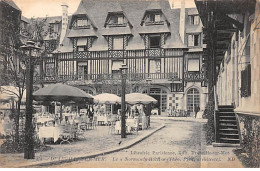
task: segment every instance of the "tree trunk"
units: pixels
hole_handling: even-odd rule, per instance
[[[15,118],[15,143],[18,148],[19,145],[19,123],[20,111],[21,99],[19,99],[17,103],[16,113]]]

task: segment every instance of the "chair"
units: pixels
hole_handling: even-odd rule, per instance
[[[115,128],[116,122],[111,122],[109,126],[109,130],[108,134],[114,134],[115,132]]]
[[[97,116],[94,116],[92,122],[93,129],[96,129],[97,127]]]
[[[61,140],[60,144],[67,142],[70,144],[70,141],[68,140],[72,140],[73,135],[72,134],[72,126],[70,125],[62,125],[60,126],[61,130],[61,134],[60,136]]]
[[[139,126],[139,119],[135,119],[133,124],[132,124],[128,126],[132,126],[131,127],[130,133],[135,132],[137,134],[138,134]]]

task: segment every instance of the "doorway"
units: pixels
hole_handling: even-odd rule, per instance
[[[195,111],[195,107],[198,106],[200,107],[200,94],[199,90],[195,88],[190,88],[192,89],[188,90],[187,95],[187,110],[190,112],[194,113]]]

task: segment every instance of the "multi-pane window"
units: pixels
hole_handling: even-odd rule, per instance
[[[198,25],[200,21],[199,16],[197,15],[192,15],[190,16],[189,17],[191,26],[192,25]]]
[[[123,48],[123,37],[114,37],[113,40],[113,49],[116,50],[122,50]]]
[[[188,59],[188,71],[200,71],[200,63],[199,59]]]
[[[152,35],[150,36],[149,37],[149,48],[160,48],[160,35]]]
[[[187,93],[187,110],[193,112],[195,111],[195,107],[197,106],[200,107],[200,94],[198,90],[194,88],[191,88]]]
[[[85,18],[78,18],[77,21],[77,27],[84,27],[88,26],[88,20]]]
[[[199,34],[189,34],[188,37],[188,46],[200,46],[200,38]]]

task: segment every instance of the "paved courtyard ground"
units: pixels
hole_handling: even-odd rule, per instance
[[[138,144],[128,149],[91,159],[53,166],[50,167],[196,167],[194,168],[203,167],[230,167],[234,168],[243,166],[233,152],[234,148],[224,147],[217,147],[207,146],[205,142],[205,133],[204,126],[205,122],[202,120],[197,120],[190,118],[153,118],[153,119],[166,124],[166,127],[162,129]]]
[[[49,161],[66,159],[81,156],[85,156],[94,152],[116,148],[129,143],[148,133],[164,124],[165,127],[139,143],[127,149],[104,155],[100,155],[95,157],[67,163],[60,163],[53,165],[45,165],[42,167],[66,167],[70,168],[81,167],[191,167],[195,168],[202,167],[244,167],[233,152],[234,148],[222,147],[214,147],[206,145],[204,125],[205,125],[205,120],[201,119],[187,118],[152,117],[152,128],[148,130],[140,131],[139,134],[130,135],[125,139],[121,139],[119,135],[108,135],[108,127],[104,126],[100,126],[97,130],[91,130],[87,132],[87,139],[83,141],[79,141],[64,145],[50,145],[52,150],[36,153],[36,159],[27,161],[23,160],[23,154],[1,154],[0,159],[0,163],[1,167],[16,167],[47,162]],[[122,141],[120,145],[118,143]]]
[[[73,142],[70,144],[54,144],[52,145],[48,144],[46,145],[52,149],[45,151],[35,153],[35,160],[23,160],[23,153],[17,154],[0,154],[0,167],[18,167],[42,163],[67,159],[71,159],[82,156],[85,156],[92,153],[106,150],[122,146],[127,143],[157,128],[161,124],[157,122],[151,122],[151,127],[147,130],[142,130],[138,132],[138,134],[134,133],[129,135],[125,139],[121,139],[120,135],[114,135],[109,134],[109,126],[98,126],[97,129],[91,130],[87,130],[85,136],[87,138]]]

